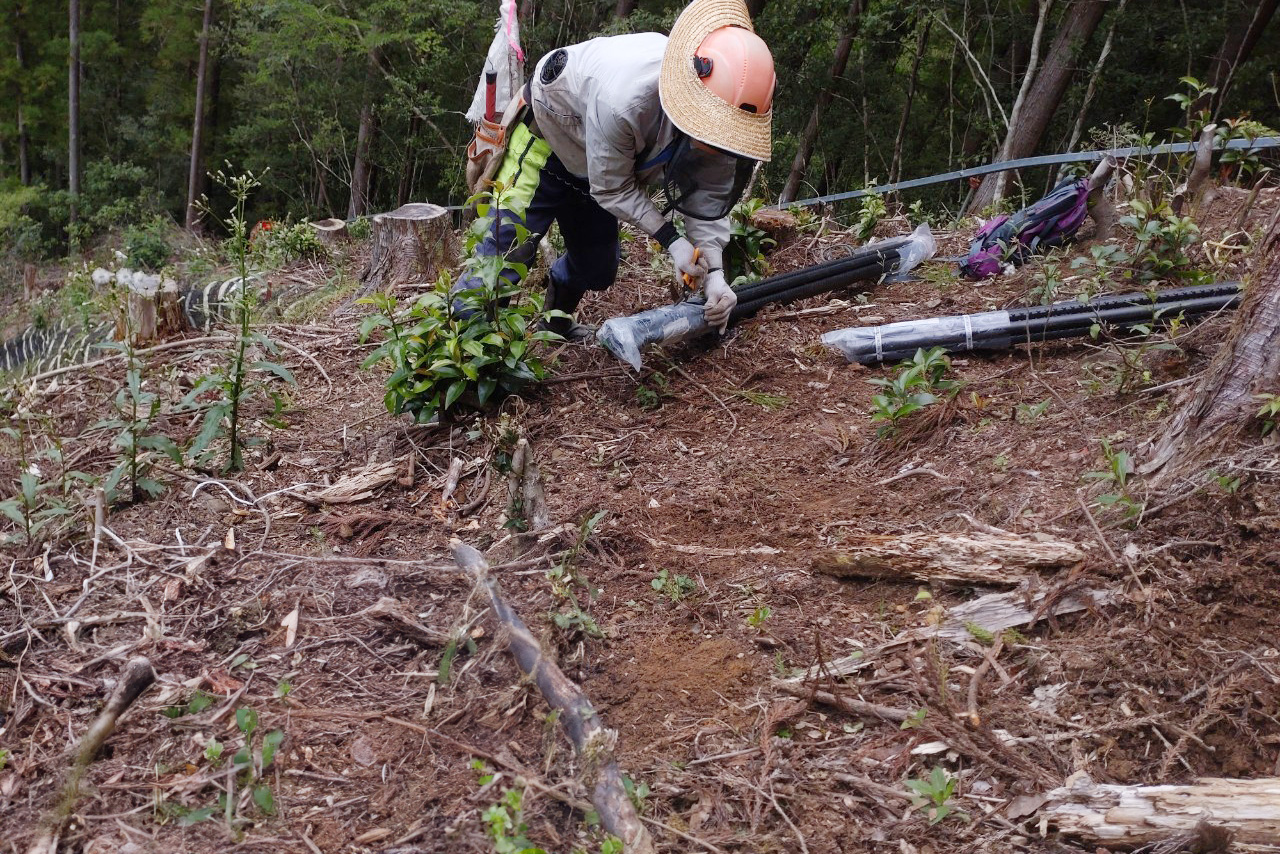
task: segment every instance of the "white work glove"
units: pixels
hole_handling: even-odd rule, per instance
[[[706,301],[704,308],[704,317],[710,326],[718,328],[721,333],[725,331],[731,313],[738,301],[737,295],[726,282],[723,270],[716,269],[708,272],[704,285],[704,290]]]
[[[707,273],[707,263],[689,240],[680,236],[669,245],[668,251],[672,260],[677,279],[693,290],[698,289]]]

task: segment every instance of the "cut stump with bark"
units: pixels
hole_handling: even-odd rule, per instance
[[[329,218],[308,223],[316,234],[318,241],[323,245],[330,248],[348,243],[351,239],[346,221],[336,218]]]
[[[1215,838],[1226,844],[1211,849],[1182,847],[1167,850],[1229,850],[1229,843],[1270,845],[1260,850],[1280,851],[1280,778],[1237,779],[1205,778],[1188,785],[1161,785],[1147,786],[1097,784],[1081,773],[1065,786],[1048,792],[1038,815],[1063,834],[1105,845],[1136,845],[1168,842],[1180,836],[1193,843],[1196,839]]]
[[[1015,535],[930,533],[895,535],[862,534],[843,541],[841,550],[820,555],[813,562],[814,571],[842,577],[1005,586],[1018,585],[1034,570],[1054,570],[1078,566],[1085,558],[1084,552],[1073,543],[1051,539],[1036,540]]]
[[[126,301],[128,316],[128,331],[135,346],[173,338],[186,330],[188,325],[182,311],[182,305],[176,281],[159,276],[139,273],[117,280],[126,287]]]
[[[436,281],[441,271],[455,264],[459,255],[449,212],[444,208],[430,203],[409,203],[391,212],[372,216],[372,242],[370,260],[361,277],[365,293],[377,289],[390,289],[409,284],[428,286]]]
[[[1254,276],[1248,281],[1245,297],[1223,344],[1150,449],[1139,472],[1151,476],[1153,485],[1163,485],[1199,470],[1231,441],[1251,425],[1259,407],[1255,394],[1280,392],[1277,378],[1280,374],[1280,214],[1273,218],[1260,247]]]

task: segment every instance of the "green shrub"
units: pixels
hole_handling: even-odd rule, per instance
[[[752,223],[752,217],[765,203],[759,199],[750,199],[741,202],[734,207],[730,215],[731,227],[730,239],[724,250],[724,263],[727,282],[736,283],[742,276],[752,280],[763,274],[767,266],[764,257],[765,252],[777,244],[767,232]]]
[[[400,312],[394,296],[381,294],[360,300],[378,310],[361,324],[362,341],[376,328],[387,329],[390,337],[362,363],[366,368],[387,360],[391,367],[384,403],[391,413],[409,412],[420,423],[455,413],[461,407],[480,408],[545,377],[545,366],[531,345],[561,338],[550,331],[535,331],[535,324],[543,316],[541,295],[529,293],[500,275],[509,266],[523,279],[528,268],[498,255],[478,256],[472,251],[491,226],[503,192],[499,186],[492,201],[486,193],[475,198],[478,215],[469,232],[463,273],[479,282],[478,286],[450,294],[451,278],[445,273],[430,292],[420,296],[406,312]],[[517,224],[516,246],[528,239],[528,231]]]
[[[128,266],[154,272],[159,270],[167,264],[173,251],[169,238],[169,225],[163,218],[156,218],[145,224],[129,226],[124,232],[124,249]]]
[[[40,222],[30,214],[44,207],[46,192],[42,185],[28,187],[18,186],[0,189],[0,255],[17,262],[38,260],[45,254],[46,242]]]
[[[952,364],[941,346],[925,351],[919,348],[913,358],[902,363],[900,373],[894,379],[874,378],[867,381],[883,389],[881,393],[873,396],[871,421],[881,423],[877,430],[877,437],[885,438],[895,433],[901,421],[920,409],[934,404],[941,398],[951,398],[959,391],[960,382],[944,378]]]
[[[329,253],[320,241],[316,232],[307,222],[291,223],[287,220],[283,222],[263,221],[250,241],[251,256],[261,265],[269,269],[277,268],[294,261],[324,258]]]

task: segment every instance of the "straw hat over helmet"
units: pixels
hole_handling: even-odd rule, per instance
[[[678,129],[694,139],[740,156],[767,162],[771,157],[772,100],[776,81],[772,57],[765,43],[754,32],[744,0],[692,0],[676,20],[668,39],[658,84],[662,108]]]

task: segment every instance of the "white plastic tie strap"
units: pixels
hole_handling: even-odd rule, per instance
[[[877,361],[883,361],[883,352],[882,331],[881,327],[877,326],[874,331],[874,341]]]
[[[965,333],[965,350],[969,351],[973,351],[973,333],[972,320],[970,315],[966,314],[963,317]]]

